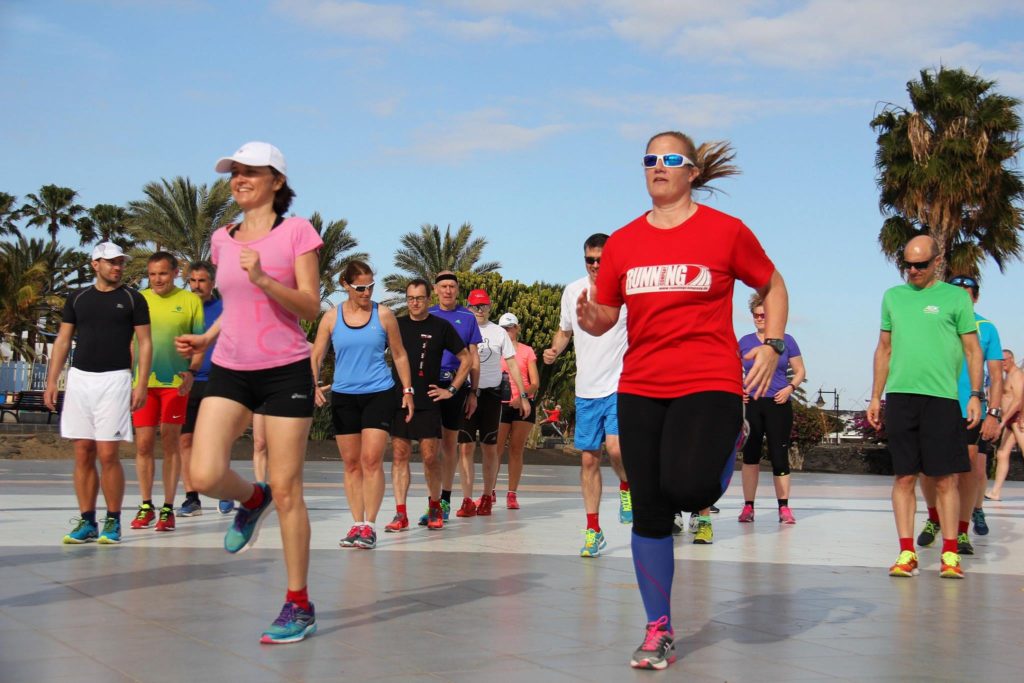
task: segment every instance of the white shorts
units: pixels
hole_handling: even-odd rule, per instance
[[[61,436],[68,439],[85,439],[97,441],[133,441],[131,410],[132,375],[130,369],[96,373],[70,368],[67,375],[66,388],[61,418]]]

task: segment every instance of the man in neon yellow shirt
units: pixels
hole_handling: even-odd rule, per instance
[[[196,354],[190,359],[184,359],[176,352],[174,340],[178,335],[203,333],[204,327],[203,305],[198,295],[174,285],[179,273],[177,259],[168,252],[158,251],[149,258],[147,268],[149,288],[141,292],[149,306],[152,332],[153,356],[152,368],[148,378],[135,377],[136,383],[147,382],[147,404],[133,414],[137,445],[136,466],[142,500],[131,529],[147,529],[157,516],[152,500],[156,427],[160,425],[163,454],[163,480],[165,500],[155,527],[155,531],[172,531],[175,527],[173,506],[180,469],[179,439],[187,408],[187,397],[196,372],[202,361],[202,354]]]

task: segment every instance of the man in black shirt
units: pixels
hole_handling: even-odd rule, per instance
[[[398,318],[399,328],[411,370],[415,412],[411,420],[394,419],[391,428],[393,454],[392,469],[392,484],[396,499],[397,512],[392,522],[385,526],[385,532],[397,532],[409,527],[406,502],[410,481],[409,459],[412,439],[418,439],[429,493],[428,513],[419,522],[431,529],[443,529],[443,514],[440,501],[442,472],[438,449],[442,425],[439,401],[450,400],[464,383],[472,365],[471,353],[452,325],[447,321],[429,313],[430,285],[423,279],[414,279],[408,284],[406,297],[408,316]],[[445,349],[457,356],[460,365],[449,387],[440,387],[442,355]]]
[[[133,334],[138,338],[137,362],[140,376],[149,376],[152,359],[149,310],[146,301],[137,291],[122,285],[122,274],[127,257],[118,245],[104,241],[92,253],[92,266],[96,274],[95,285],[71,293],[66,300],[61,323],[49,366],[44,401],[51,410],[55,410],[58,398],[58,380],[68,356],[73,336],[78,338],[72,365],[68,372],[61,421],[61,436],[74,441],[75,461],[74,484],[81,516],[70,533],[64,536],[63,543],[78,544],[97,541],[102,544],[120,543],[120,515],[125,485],[118,452],[120,441],[133,441],[131,412],[142,407],[146,399],[145,382],[132,390],[131,345]],[[96,520],[96,501],[100,486],[107,504],[107,516],[100,532]],[[102,466],[102,476],[96,471],[97,456]]]

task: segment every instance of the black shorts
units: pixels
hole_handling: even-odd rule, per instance
[[[181,434],[190,434],[194,432],[195,425],[198,414],[200,404],[205,394],[208,382],[206,381],[194,381],[188,396],[185,421],[182,427]]]
[[[440,439],[442,432],[441,411],[437,409],[429,409],[415,410],[410,421],[406,422],[406,410],[399,408],[396,412],[391,425],[391,437],[409,440],[434,439]]]
[[[514,422],[524,422],[533,424],[536,420],[536,403],[534,399],[530,399],[531,410],[529,416],[525,418],[522,417],[519,409],[520,403],[518,400],[514,403],[503,403],[502,408],[500,422],[506,424],[510,424]]]
[[[966,446],[978,446],[981,441],[981,427],[983,420],[981,420],[972,428],[968,428],[969,421],[965,417],[962,421],[962,428],[961,432]]]
[[[213,364],[204,397],[221,397],[240,403],[252,411],[262,408],[261,413],[269,416],[303,418],[312,417],[314,409],[314,398],[312,370],[308,358],[287,365],[257,370],[232,370]]]
[[[909,475],[922,473],[928,476],[938,477],[970,471],[970,463],[963,433],[963,421],[958,400],[915,394],[891,393],[886,396],[885,425],[890,453],[892,457],[894,475]]]
[[[492,445],[497,443],[497,434],[500,421],[501,409],[502,404],[500,395],[496,389],[483,389],[477,399],[477,406],[472,416],[466,418],[464,414],[459,428],[458,443],[473,443],[479,440],[482,444]]]
[[[398,400],[396,391],[392,388],[382,391],[365,394],[353,394],[332,392],[331,410],[333,427],[336,435],[358,434],[364,429],[380,429],[389,432],[398,406]]]
[[[440,406],[442,425],[444,429],[452,431],[458,431],[464,417],[465,403],[471,389],[464,384],[455,395],[448,399],[439,402]],[[440,387],[447,388],[443,383]]]

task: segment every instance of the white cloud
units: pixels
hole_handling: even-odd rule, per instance
[[[530,34],[524,30],[499,17],[489,17],[479,20],[451,20],[437,23],[439,30],[458,38],[471,41],[480,41],[503,38],[519,41],[527,40]]]
[[[455,163],[465,161],[480,152],[491,151],[511,152],[531,147],[545,139],[570,130],[570,126],[562,124],[549,124],[532,127],[509,122],[507,113],[499,109],[490,108],[457,114],[447,121],[422,127],[413,134],[412,150],[417,156],[434,162]]]
[[[277,0],[273,5],[279,13],[315,28],[364,38],[391,41],[401,40],[411,34],[415,28],[416,12],[404,6],[341,0]]]

